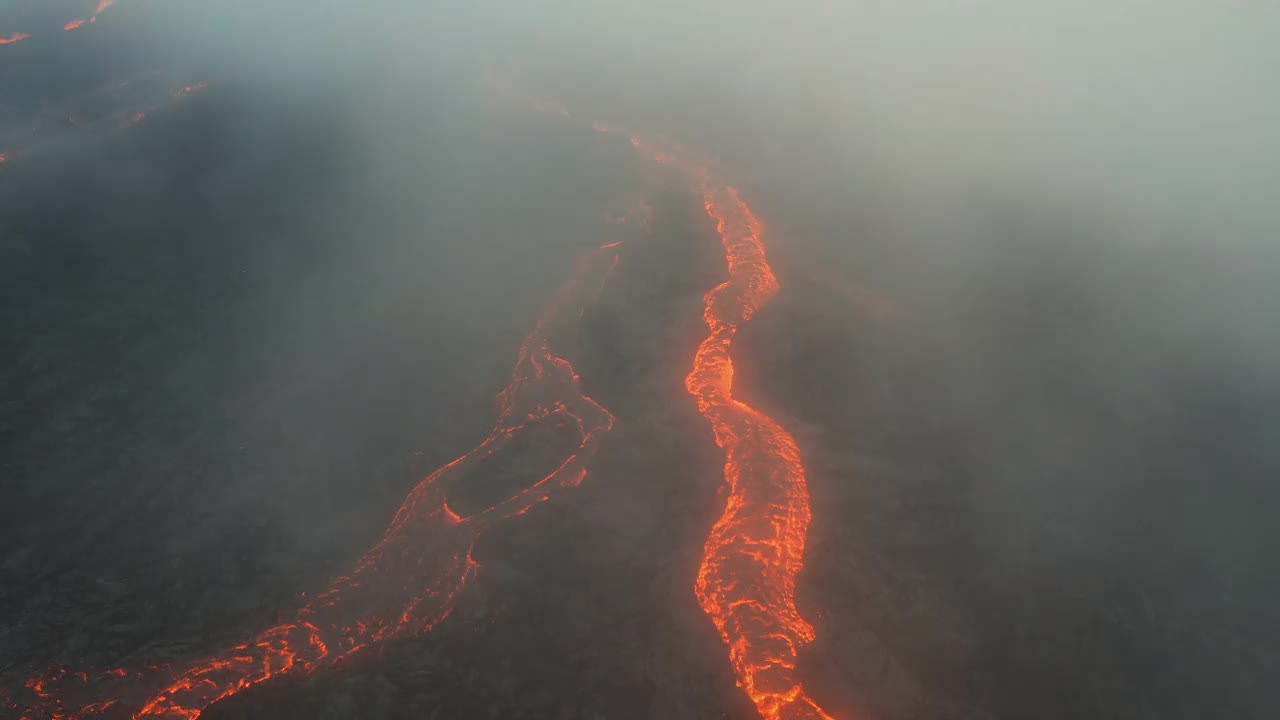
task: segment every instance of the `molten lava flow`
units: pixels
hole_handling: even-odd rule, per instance
[[[580,316],[619,261],[616,242],[583,256],[570,279],[546,306],[521,345],[511,379],[498,396],[500,416],[490,435],[471,451],[433,472],[411,491],[378,543],[359,560],[353,572],[336,578],[329,587],[281,623],[236,646],[186,666],[142,695],[84,698],[58,694],[68,680],[84,687],[91,679],[84,674],[62,671],[29,680],[25,688],[39,700],[25,710],[22,718],[53,717],[67,720],[95,715],[117,702],[131,702],[137,710],[132,718],[196,718],[211,704],[270,678],[287,673],[303,673],[338,662],[389,638],[428,631],[450,613],[458,596],[479,567],[470,554],[477,539],[490,525],[526,512],[558,490],[580,483],[603,435],[613,427],[613,415],[582,393],[578,377],[567,361],[550,353],[549,337]],[[532,424],[547,420],[572,426],[579,443],[547,476],[492,506],[462,518],[448,506],[449,493],[478,464],[500,452]],[[119,676],[112,671],[95,676],[104,682]]]
[[[63,31],[69,31],[77,29],[88,23],[96,23],[99,15],[108,8],[115,4],[115,0],[100,0],[95,8],[94,12],[87,19],[83,18],[74,19],[66,23],[63,27]]]
[[[119,126],[119,129],[126,130],[136,125],[146,118],[147,114],[146,112],[136,112],[122,120]]]
[[[61,131],[67,126],[92,130],[98,127],[110,127],[119,132],[128,131],[157,113],[211,87],[206,80],[156,91],[130,92],[132,111],[124,112],[123,107],[103,112],[102,107],[109,105],[122,105],[116,97],[141,80],[148,80],[159,75],[159,70],[135,78],[115,82],[72,99],[61,109],[40,114],[44,117],[62,117],[65,112],[65,126],[60,119],[56,127],[37,116],[32,123],[34,142],[22,146],[7,148],[0,155],[0,165],[32,152],[47,142],[51,131]],[[87,119],[80,113],[81,107],[88,111]],[[145,98],[147,105],[137,108]]]
[[[0,36],[0,45],[14,43],[31,37],[30,33],[20,32],[13,32],[8,37]]]
[[[779,285],[766,257],[759,221],[734,187],[714,184],[706,167],[682,160],[679,155],[632,136],[631,145],[655,162],[680,168],[697,181],[707,215],[714,221],[725,253],[729,279],[704,294],[704,317],[710,332],[697,351],[685,384],[725,454],[724,478],[729,489],[725,509],[707,539],[694,590],[700,605],[716,626],[726,644],[739,682],[765,720],[831,719],[805,692],[794,673],[799,648],[814,639],[814,629],[799,615],[794,602],[796,578],[801,569],[810,513],[805,471],[794,439],[769,417],[733,397],[732,340],[741,326],[778,291]],[[618,132],[613,126],[595,125],[596,132]]]
[[[144,111],[134,113],[121,120],[118,126],[119,131],[127,130],[135,126],[152,114],[162,109],[171,102],[175,102],[196,92],[202,91],[208,88],[208,83],[203,81],[191,85],[187,85],[172,91],[169,98],[151,105]]]
[[[695,587],[699,602],[730,647],[730,658],[741,684],[766,719],[830,718],[803,690],[794,673],[799,648],[814,639],[813,628],[799,615],[794,602],[796,577],[801,569],[810,513],[804,468],[794,439],[768,416],[733,398],[732,340],[737,331],[779,288],[765,255],[759,222],[733,187],[703,187],[704,210],[717,224],[729,271],[729,279],[706,294],[704,318],[711,332],[698,349],[685,386],[713,428],[717,444],[726,452],[724,473],[729,491],[725,511],[715,523],[706,544]]]
[[[197,83],[180,88],[173,93],[175,97],[180,97],[188,95],[208,88],[208,82],[202,81]]]

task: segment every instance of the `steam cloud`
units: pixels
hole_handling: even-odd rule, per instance
[[[734,185],[761,221],[781,291],[735,340],[736,394],[795,435],[813,493],[813,536],[795,602],[818,631],[795,671],[825,709],[838,717],[1271,717],[1280,700],[1268,679],[1279,657],[1274,476],[1280,467],[1280,203],[1277,11],[1262,2],[831,2],[765,3],[587,2],[454,4],[73,1],[16,4],[0,13],[0,288],[6,365],[0,378],[0,449],[10,481],[0,493],[0,618],[12,644],[0,653],[0,686],[33,668],[60,667],[118,640],[100,627],[139,625],[138,637],[245,636],[245,616],[290,606],[369,548],[415,481],[484,438],[511,357],[576,256],[598,246],[601,208],[645,185],[657,236],[684,237],[661,217],[685,218],[690,244],[715,240],[626,155],[561,117],[660,134]],[[102,604],[125,609],[220,573],[252,575],[218,610],[67,622],[84,636],[54,641],[53,598],[110,575],[133,589]],[[679,295],[681,266],[644,278],[693,322],[688,339],[669,330],[652,363],[668,372],[677,405],[705,290],[721,280],[715,261]],[[625,306],[596,339],[658,338],[650,308]],[[647,712],[707,712],[698,693],[664,677]],[[623,391],[601,402],[619,415],[621,444],[638,435]],[[606,361],[572,357],[590,394],[604,382]],[[211,570],[238,537],[255,570]],[[706,537],[715,509],[688,509],[689,538]],[[711,442],[691,405],[690,444]],[[724,661],[715,630],[706,628],[709,664]]]

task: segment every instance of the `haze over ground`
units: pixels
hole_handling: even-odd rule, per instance
[[[811,477],[815,520],[799,598],[819,637],[799,670],[840,717],[1272,717],[1280,703],[1270,680],[1280,659],[1274,508],[1280,434],[1279,205],[1277,10],[1254,2],[847,2],[443,4],[121,0],[90,25],[62,31],[96,2],[16,2],[0,11],[0,35],[31,33],[0,51],[0,285],[3,301],[2,450],[3,678],[83,659],[113,663],[147,643],[236,637],[342,569],[377,537],[413,482],[483,438],[517,346],[580,252],[599,244],[601,210],[654,186],[629,155],[544,109],[668,138],[737,186],[760,218],[783,291],[744,331],[738,350],[740,394],[796,434]],[[591,508],[602,530],[564,529],[565,538],[613,538],[623,551],[658,566],[697,551],[714,513],[715,451],[679,387],[700,330],[700,294],[718,279],[697,243],[711,243],[696,203],[670,182],[651,204],[669,223],[624,258],[646,272],[584,315],[574,366],[633,436],[650,378],[673,407],[652,436],[688,434],[686,448],[656,442],[644,476],[607,454]],[[414,641],[407,656],[447,646],[457,667],[431,687],[442,717],[473,717],[492,693],[503,712],[621,717],[738,712],[731,677],[708,689],[673,689],[685,650],[618,649],[617,667],[586,650],[583,665],[608,665],[614,686],[563,671],[556,681],[595,700],[531,699],[535,660],[497,672],[488,653],[521,624],[511,617],[472,647],[451,635]],[[691,607],[707,674],[725,672],[721,650],[679,583],[647,565],[610,564],[574,549],[563,573],[495,551],[490,563],[528,581],[488,588],[485,603],[566,606],[633,586]],[[308,691],[265,688],[254,701],[303,716],[349,717],[341,693],[378,696],[377,671],[352,670],[352,690],[331,677]],[[688,502],[670,521],[610,514],[631,493],[636,508]],[[512,543],[553,534],[534,517]],[[217,597],[164,614],[172,597]],[[574,612],[601,633],[619,619]],[[577,668],[560,647],[549,667]],[[371,716],[409,713],[394,701]]]

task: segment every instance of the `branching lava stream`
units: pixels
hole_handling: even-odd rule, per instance
[[[133,718],[196,718],[213,703],[275,676],[330,666],[390,638],[428,631],[447,616],[478,567],[470,554],[478,537],[494,523],[529,510],[557,489],[581,483],[602,436],[613,427],[613,415],[584,395],[572,366],[549,350],[548,341],[564,323],[576,321],[618,262],[617,242],[584,255],[569,280],[546,306],[520,348],[510,381],[499,395],[500,417],[489,435],[476,448],[432,473],[411,491],[379,542],[358,561],[356,567],[279,624],[234,647],[176,669],[152,671],[153,680],[144,684],[135,673],[114,670],[94,676],[60,670],[26,681],[25,704],[9,700],[2,706],[21,711],[23,720],[82,718],[129,708]],[[711,527],[693,589],[700,606],[722,637],[738,682],[765,720],[833,720],[805,691],[795,672],[800,649],[814,639],[814,629],[795,608],[795,592],[811,517],[805,470],[795,440],[774,419],[734,398],[732,348],[737,331],[780,289],[766,256],[760,222],[734,187],[713,181],[711,172],[665,141],[651,143],[628,136],[638,153],[691,178],[723,247],[728,279],[705,293],[703,316],[709,332],[697,350],[684,384],[724,453],[725,509]],[[472,471],[534,425],[548,420],[571,426],[578,443],[547,476],[494,505],[461,517],[449,504],[450,491]],[[570,113],[557,104],[534,106],[575,122]],[[601,134],[623,134],[619,127],[592,125]],[[635,222],[631,215],[607,216],[606,222]],[[178,98],[205,86],[199,83],[173,93]]]
[[[475,575],[479,566],[470,555],[477,538],[494,523],[526,512],[556,491],[580,483],[603,435],[613,427],[613,415],[582,393],[577,374],[566,360],[551,353],[548,342],[554,333],[578,318],[617,264],[619,241],[593,250],[579,261],[569,281],[552,298],[521,345],[510,381],[498,396],[500,417],[489,435],[474,449],[430,474],[411,491],[378,543],[361,557],[352,573],[335,578],[330,587],[297,610],[289,620],[262,631],[249,641],[190,664],[161,681],[142,687],[137,673],[111,669],[93,676],[60,670],[28,680],[25,685],[30,702],[4,701],[4,707],[20,711],[23,719],[55,718],[62,720],[100,715],[119,704],[134,707],[133,718],[196,718],[213,703],[273,677],[333,665],[387,639],[428,631],[449,614],[459,593]],[[550,474],[503,501],[462,518],[448,506],[449,492],[479,464],[499,452],[533,424],[549,420],[571,424],[581,441]]]

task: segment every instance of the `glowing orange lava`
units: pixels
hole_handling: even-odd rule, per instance
[[[77,29],[83,26],[87,23],[91,24],[96,23],[99,15],[105,10],[115,4],[115,0],[100,0],[96,6],[94,12],[87,19],[83,18],[74,19],[66,23],[63,27],[63,31],[69,31]]]
[[[14,43],[24,40],[31,37],[31,33],[19,32],[13,32],[8,37],[0,36],[0,45]]]
[[[601,439],[613,427],[614,417],[582,392],[578,377],[567,360],[553,355],[548,346],[552,334],[580,316],[618,264],[618,241],[592,251],[581,259],[568,282],[552,298],[521,345],[511,378],[498,397],[500,416],[490,434],[474,449],[430,474],[411,491],[378,543],[359,560],[353,572],[336,578],[329,587],[281,623],[264,630],[246,642],[190,664],[139,694],[138,688],[106,698],[74,699],[74,689],[89,684],[90,676],[63,670],[28,680],[25,687],[39,700],[21,712],[24,720],[49,717],[70,720],[92,716],[121,701],[138,708],[132,718],[196,718],[213,703],[276,676],[331,666],[387,639],[428,631],[450,613],[460,592],[475,575],[479,566],[470,555],[477,538],[495,523],[526,512],[558,490],[580,484]],[[545,420],[565,422],[575,429],[580,442],[548,476],[488,508],[462,518],[447,506],[449,493],[480,463],[499,452],[528,427]],[[129,672],[113,670],[95,676],[97,682],[133,679]]]
[[[805,694],[794,672],[799,648],[814,639],[813,627],[799,615],[794,602],[796,578],[802,566],[810,513],[805,472],[795,440],[771,418],[732,397],[733,367],[730,351],[736,332],[779,288],[765,255],[760,224],[734,187],[703,186],[704,209],[716,224],[726,256],[730,279],[705,294],[704,318],[711,332],[699,347],[685,386],[713,428],[717,444],[726,452],[724,474],[729,491],[724,512],[710,531],[695,588],[700,605],[716,625],[728,647],[739,681],[765,719],[831,718]]]
[[[202,81],[192,85],[187,85],[173,92],[176,97],[180,97],[206,89],[209,86],[207,82]]]
[[[771,418],[733,397],[732,340],[741,326],[778,291],[779,285],[765,255],[761,224],[735,188],[713,182],[707,167],[686,161],[674,151],[634,136],[629,140],[638,151],[659,164],[677,167],[696,180],[706,214],[714,221],[725,255],[729,279],[704,294],[704,318],[710,332],[699,346],[685,384],[725,454],[724,476],[728,489],[725,510],[711,528],[695,584],[699,604],[717,628],[727,647],[738,681],[765,720],[832,719],[804,691],[794,672],[799,649],[814,639],[814,629],[798,612],[794,603],[796,579],[802,567],[810,512],[804,467],[795,440]],[[601,133],[620,132],[615,126],[597,124],[592,128]]]
[[[489,435],[476,448],[432,473],[411,492],[379,542],[360,559],[352,573],[342,576],[286,620],[240,645],[169,672],[144,695],[122,693],[79,700],[59,693],[68,681],[89,684],[89,677],[62,672],[29,680],[25,688],[40,700],[21,717],[71,720],[98,714],[114,703],[127,702],[138,709],[133,718],[196,718],[212,703],[275,676],[333,665],[381,641],[430,629],[450,613],[458,596],[479,568],[470,554],[478,537],[494,523],[528,511],[555,490],[580,484],[601,437],[614,426],[610,413],[583,394],[571,364],[551,353],[548,340],[561,323],[577,319],[619,261],[615,242],[585,255],[570,279],[547,305],[521,346],[510,381],[499,395],[500,417]],[[735,187],[714,182],[709,170],[666,142],[649,143],[631,135],[634,149],[658,164],[677,169],[692,178],[724,251],[728,279],[704,294],[704,318],[709,332],[698,348],[684,384],[724,453],[725,508],[707,537],[694,588],[699,605],[720,633],[738,682],[765,720],[833,720],[804,690],[795,672],[799,650],[814,639],[814,630],[795,607],[795,593],[811,517],[805,471],[795,440],[775,420],[733,397],[733,341],[739,329],[780,290],[766,256],[761,224]],[[504,501],[463,518],[448,506],[449,492],[478,464],[500,452],[531,425],[550,419],[567,422],[576,429],[579,443],[550,474]],[[642,204],[606,213],[606,223],[650,223],[651,209]],[[555,103],[532,104],[534,110],[571,119],[570,111]],[[597,124],[592,129],[605,134],[623,133],[617,126]],[[203,83],[173,92],[176,98],[203,87]]]

